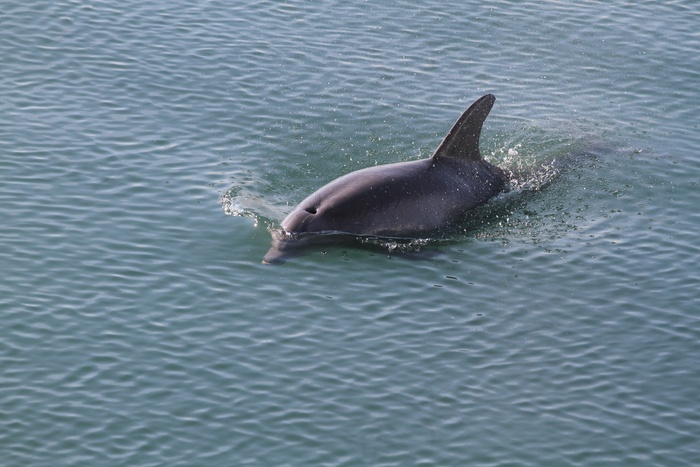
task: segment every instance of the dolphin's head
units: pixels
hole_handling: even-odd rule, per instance
[[[318,222],[314,222],[318,215],[318,208],[309,203],[303,203],[298,206],[282,221],[281,226],[285,232],[296,233],[309,232],[319,230],[313,227]]]
[[[338,213],[332,202],[328,202],[321,197],[312,195],[297,206],[281,223],[281,228],[272,232],[272,246],[262,261],[267,264],[282,264],[288,259],[303,254],[310,249],[324,245],[348,242],[356,238],[353,234],[338,229]]]
[[[268,264],[281,264],[291,257],[298,256],[309,244],[314,242],[315,233],[320,231],[315,224],[323,223],[317,220],[318,213],[318,209],[315,204],[307,199],[295,208],[281,223],[281,229],[272,232],[272,246],[263,259],[263,263]]]
[[[347,231],[350,218],[357,213],[365,211],[357,207],[354,193],[346,193],[347,190],[341,190],[336,193],[316,192],[301,202],[281,223],[281,228],[286,232],[292,234],[314,234]]]

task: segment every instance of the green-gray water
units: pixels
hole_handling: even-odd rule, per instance
[[[108,465],[363,465],[700,466],[700,240],[700,53],[700,6],[693,0],[669,2],[473,2],[459,7],[442,2],[80,1],[5,1],[0,12],[0,318],[0,463],[5,466]],[[307,194],[336,177],[364,166],[428,157],[460,112],[486,91],[499,98],[483,130],[482,151],[493,163],[533,173],[545,162],[593,147],[596,157],[579,160],[541,190],[517,189],[497,201],[499,214],[429,248],[438,254],[418,259],[362,248],[328,248],[275,267],[261,265],[273,228]]]

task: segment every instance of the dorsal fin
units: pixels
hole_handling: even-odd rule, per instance
[[[481,160],[479,145],[480,135],[483,123],[488,115],[495,101],[495,96],[491,94],[487,94],[476,101],[463,113],[453,126],[431,157],[436,161],[442,158],[458,158],[475,161]]]

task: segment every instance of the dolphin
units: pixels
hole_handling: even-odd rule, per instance
[[[339,242],[358,237],[421,238],[453,223],[471,209],[483,204],[507,188],[507,176],[502,169],[484,160],[480,154],[479,143],[482,126],[495,101],[495,96],[487,94],[477,100],[460,116],[431,157],[426,159],[375,166],[355,171],[334,180],[322,187],[302,201],[281,223],[281,230],[273,234],[272,246],[263,259],[264,264],[282,263],[305,246]]]

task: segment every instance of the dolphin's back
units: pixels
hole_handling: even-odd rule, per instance
[[[409,237],[436,230],[454,221],[465,212],[484,203],[504,189],[505,178],[501,170],[486,161],[469,161],[446,159],[437,163],[430,159],[372,167],[348,174],[326,185],[305,199],[282,223],[282,227],[286,232],[305,231],[327,232],[332,231],[365,235]]]

